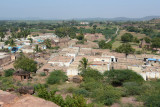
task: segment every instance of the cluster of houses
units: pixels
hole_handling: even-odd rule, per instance
[[[45,69],[50,69],[47,71],[51,72],[54,70],[62,70],[66,73],[68,77],[72,77],[78,75],[79,75],[80,71],[78,67],[80,63],[79,61],[83,59],[81,58],[87,58],[91,68],[96,69],[100,72],[103,73],[106,71],[109,71],[113,69],[130,69],[136,72],[141,75],[146,80],[152,79],[156,79],[160,78],[160,65],[159,67],[160,61],[160,57],[155,55],[146,54],[138,55],[128,55],[126,58],[125,54],[113,52],[110,52],[110,50],[97,49],[78,47],[67,47],[69,48],[64,48],[60,51],[58,53],[54,53],[47,63],[46,62],[46,66],[44,65],[43,69],[41,69],[42,72],[44,68]]]
[[[25,38],[15,39],[15,44],[17,45],[10,47],[12,46],[7,45],[6,46],[4,42],[0,42],[0,49],[6,49],[11,50],[12,53],[20,52],[27,53],[31,53],[35,52],[36,45],[38,45],[41,50],[45,50],[46,49],[46,45],[43,42],[47,39],[51,40],[51,46],[54,47],[58,46],[62,47],[66,47],[64,46],[68,45],[68,43],[70,39],[69,37],[62,38],[56,37],[58,36],[52,33],[47,33],[45,34],[40,34],[39,36],[35,36],[35,37],[30,35],[29,34],[27,38]]]
[[[90,63],[90,67],[94,69],[97,69],[99,72],[104,73],[105,71],[109,71],[113,69],[130,69],[140,74],[145,80],[154,79],[159,79],[160,77],[160,56],[156,55],[147,54],[135,55],[128,55],[126,58],[126,55],[122,53],[111,52],[110,50],[104,49],[95,49],[92,47],[97,47],[94,43],[89,41],[87,43],[89,44],[77,44],[77,40],[75,39],[70,39],[69,37],[61,38],[57,37],[56,35],[47,33],[47,34],[40,35],[35,37],[29,36],[26,38],[32,38],[33,42],[31,44],[30,40],[26,39],[16,40],[16,42],[17,46],[15,47],[8,47],[9,50],[11,48],[11,52],[14,53],[18,51],[22,51],[24,53],[34,53],[35,49],[35,45],[39,45],[41,49],[46,49],[46,46],[44,46],[43,42],[47,39],[51,40],[51,43],[52,47],[58,46],[61,47],[58,51],[53,52],[47,55],[48,54],[42,54],[42,58],[40,54],[35,54],[33,57],[37,62],[39,66],[37,72],[51,72],[55,70],[62,70],[66,73],[68,77],[78,76],[80,72],[79,68],[80,60],[85,57],[88,61]],[[14,61],[16,59],[15,58],[14,54],[0,53],[0,66],[2,67]],[[22,71],[17,71],[14,77],[19,80],[27,79],[31,76],[30,75],[26,73],[22,73]],[[103,36],[101,35],[97,36],[95,35],[91,35],[91,37],[101,38]],[[5,47],[2,42],[0,46]],[[140,45],[143,47],[144,42]],[[86,36],[87,38],[87,33]]]

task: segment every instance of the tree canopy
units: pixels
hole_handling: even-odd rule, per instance
[[[133,35],[129,33],[125,33],[125,34],[121,36],[121,40],[124,42],[132,42],[133,40]]]
[[[135,48],[134,50],[131,45],[128,43],[120,45],[118,48],[117,47],[115,51],[121,53],[125,53],[127,57],[128,54],[133,54],[135,52]]]
[[[144,81],[143,77],[138,74],[135,72],[131,70],[110,70],[112,71],[107,71],[105,72],[105,76],[107,76],[107,80],[113,85],[118,86],[116,85],[120,86],[123,85],[124,82],[138,82],[139,83]]]
[[[160,38],[159,37],[155,37],[157,38],[152,39],[152,48],[160,48]]]
[[[36,72],[37,70],[37,65],[35,61],[34,60],[27,57],[23,55],[21,55],[14,63],[14,67],[17,69],[21,69],[28,72]]]
[[[102,40],[98,42],[99,48],[104,49],[111,49],[112,48],[112,44],[110,43],[106,43],[105,40]]]

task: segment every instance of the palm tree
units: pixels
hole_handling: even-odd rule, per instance
[[[78,67],[80,71],[85,71],[88,67],[89,69],[89,65],[92,64],[88,62],[88,58],[87,60],[84,56],[84,58],[81,58],[83,59],[79,61],[80,63],[79,67]]]

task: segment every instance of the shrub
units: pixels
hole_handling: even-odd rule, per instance
[[[66,77],[65,72],[58,70],[56,70],[52,72],[49,76],[47,80],[47,83],[50,84],[58,84],[66,81],[67,79],[67,75]]]
[[[37,93],[37,96],[46,100],[51,101],[62,107],[94,107],[91,105],[86,103],[86,101],[83,96],[79,95],[81,96],[78,95],[68,96],[64,99],[63,98],[61,95],[55,95],[56,91],[47,91],[47,89],[43,87],[39,88],[37,91],[36,89]]]
[[[119,100],[121,96],[121,91],[120,91],[117,89],[111,86],[107,86],[102,89],[96,89],[93,95],[93,97],[94,97],[96,102],[101,103],[105,105],[111,105],[115,102]]]
[[[7,77],[12,76],[15,71],[13,69],[9,69],[4,71],[5,73],[5,77]]]
[[[148,97],[145,102],[145,106],[148,107],[160,107],[160,93],[158,94],[154,94]]]
[[[108,71],[103,74],[106,76],[107,76],[107,81],[113,85],[116,86],[120,86],[125,82],[134,82],[141,83],[145,80],[141,77],[143,76],[141,76],[135,72],[131,70],[110,70],[112,71]]]
[[[68,93],[70,93],[74,92],[75,89],[73,87],[69,87],[67,90]]]
[[[41,74],[40,72],[40,76],[46,76],[46,73],[42,72]]]
[[[103,88],[103,84],[101,82],[93,81],[87,81],[89,82],[85,82],[80,85],[80,87],[84,88],[88,91],[92,91],[91,92],[95,90],[95,89],[102,88]]]
[[[65,99],[65,106],[68,107],[93,107],[93,105],[89,104],[86,103],[86,101],[83,96],[79,95],[81,96],[77,95],[73,95],[71,98],[71,96],[67,96]]]
[[[13,78],[9,77],[1,77],[0,81],[1,79],[0,85],[0,89],[6,91],[4,90],[11,89],[13,88],[14,89],[17,87],[13,85],[15,84],[14,83]]]
[[[85,82],[89,81],[88,80],[88,79],[92,79],[91,78],[97,81],[100,80],[104,79],[103,78],[103,75],[98,71],[94,69],[89,68],[86,70],[81,72],[83,73],[81,74]]]
[[[81,96],[88,97],[89,96],[89,92],[87,90],[83,89],[78,89],[74,91],[74,94],[79,95],[83,95]]]
[[[142,89],[141,85],[135,82],[127,82],[122,85],[126,88],[125,94],[126,96],[133,95],[139,95],[143,92]]]

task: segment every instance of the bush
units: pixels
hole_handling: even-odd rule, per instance
[[[141,85],[135,82],[127,82],[122,85],[126,88],[125,94],[126,96],[135,95],[140,95],[143,91]]]
[[[48,84],[59,84],[66,81],[67,79],[67,75],[66,77],[65,72],[58,70],[56,70],[52,72],[51,73],[48,78],[47,81]]]
[[[56,91],[50,91],[48,92],[46,88],[42,87],[41,87],[35,91],[37,91],[37,96],[46,100],[51,101],[62,107],[94,107],[91,105],[86,103],[86,101],[83,96],[75,95],[71,96],[67,96],[64,100],[63,97],[60,95],[55,95]]]
[[[40,72],[40,76],[46,76],[46,73],[42,72],[41,74]]]
[[[119,86],[123,85],[124,82],[133,82],[142,83],[144,81],[143,77],[138,74],[135,72],[131,70],[110,70],[112,71],[108,71],[103,74],[106,76],[107,76],[107,81],[113,85],[115,86]]]
[[[1,80],[0,83],[0,89],[6,91],[8,89],[13,89],[17,88],[14,84],[13,78],[9,77],[1,77],[0,80]]]
[[[75,89],[73,87],[69,87],[67,90],[68,93],[73,93]]]
[[[92,81],[85,82],[80,85],[80,87],[84,88],[88,91],[92,92],[96,89],[101,88],[103,88],[103,84],[100,82],[98,82],[94,80]]]
[[[78,89],[74,91],[74,94],[79,95],[83,95],[81,96],[88,97],[89,96],[89,92],[87,90],[83,89]]]
[[[160,107],[160,93],[158,94],[154,94],[148,97],[145,102],[145,106],[148,107]]]
[[[94,97],[96,102],[101,103],[105,105],[111,105],[115,102],[119,100],[121,96],[121,91],[120,91],[117,89],[111,86],[107,86],[102,89],[96,89],[93,95],[93,97]]]
[[[4,71],[5,73],[5,77],[7,77],[12,76],[15,71],[13,69],[9,69]]]
[[[81,74],[85,82],[89,81],[90,78],[91,80],[91,78],[97,81],[100,80],[104,79],[103,78],[103,75],[98,71],[94,69],[88,68],[88,69],[84,71],[83,70]]]

